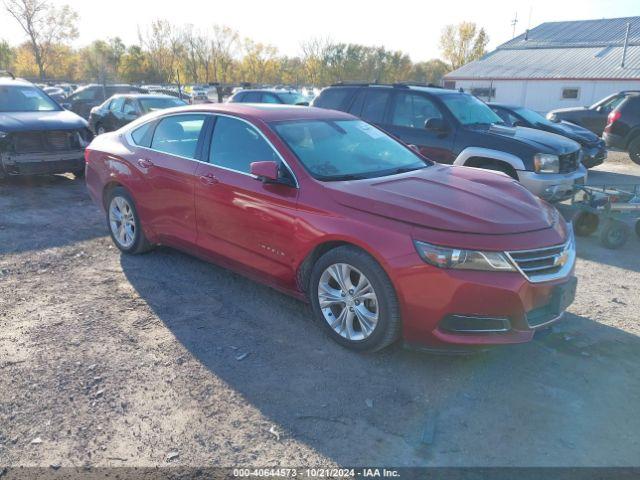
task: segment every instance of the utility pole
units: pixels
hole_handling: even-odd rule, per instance
[[[512,28],[512,38],[516,37],[515,36],[515,32],[516,26],[518,22],[517,14],[517,10],[514,18],[511,22]]]

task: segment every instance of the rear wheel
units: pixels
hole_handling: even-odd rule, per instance
[[[599,235],[600,243],[607,248],[613,249],[617,249],[623,246],[627,241],[630,228],[624,223],[618,220],[612,219],[608,219],[603,225]]]
[[[110,192],[107,204],[107,222],[111,237],[118,248],[125,253],[136,254],[143,253],[151,249],[152,245],[148,242],[141,227],[140,219],[133,200],[129,193],[123,187],[116,187]]]
[[[393,343],[398,337],[400,332],[400,312],[394,288],[384,270],[371,256],[359,249],[348,245],[331,250],[318,259],[312,270],[310,285],[310,298],[316,318],[336,342],[350,349],[358,351],[377,351]]]
[[[577,236],[588,236],[592,234],[597,230],[599,222],[599,218],[596,214],[586,211],[581,211],[574,216],[573,221],[574,231]]]
[[[629,156],[632,161],[637,164],[640,165],[640,135],[630,142],[628,150],[629,150]]]

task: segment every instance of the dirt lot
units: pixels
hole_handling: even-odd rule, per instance
[[[164,247],[139,257],[122,256],[109,240],[102,214],[91,204],[82,182],[67,176],[0,184],[0,465],[120,466],[187,465],[197,466],[270,465],[462,465],[475,466],[638,465],[640,454],[640,338],[640,241],[635,237],[620,251],[606,251],[594,238],[578,239],[579,294],[565,319],[529,344],[508,347],[469,357],[434,356],[396,348],[374,355],[358,355],[344,350],[325,337],[305,305],[223,269]],[[591,182],[640,182],[640,169],[621,155],[615,155],[591,174]]]

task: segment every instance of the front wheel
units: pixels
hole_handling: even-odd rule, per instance
[[[629,156],[632,161],[637,164],[640,165],[640,136],[637,136],[629,145]]]
[[[349,246],[343,246],[331,250],[318,259],[312,270],[310,285],[310,298],[316,318],[336,342],[350,349],[358,351],[375,351],[385,348],[398,338],[400,331],[400,311],[395,291],[388,277],[382,268],[370,255],[359,249]]]
[[[123,252],[131,254],[137,254],[145,252],[151,249],[152,245],[148,242],[141,227],[140,219],[133,200],[130,194],[123,187],[116,187],[110,193],[108,200],[107,217],[107,221],[111,237],[118,248]]]

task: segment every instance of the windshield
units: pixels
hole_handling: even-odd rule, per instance
[[[316,179],[327,181],[347,180],[378,177],[423,168],[431,164],[406,147],[380,130],[360,120],[331,121],[327,120],[311,120],[276,123],[273,128],[295,154],[301,162]]]
[[[56,102],[51,99],[43,92],[35,87],[23,86],[0,86],[0,112],[26,112],[49,111],[58,111],[62,108]]]
[[[451,112],[456,119],[463,125],[467,126],[474,125],[487,125],[496,123],[499,124],[503,123],[500,117],[495,113],[484,103],[475,97],[464,94],[452,94],[450,95],[443,95],[441,99]]]
[[[284,93],[278,93],[279,98],[285,103],[294,105],[300,103],[304,102],[308,102],[308,98],[298,93],[294,92],[286,92]]]
[[[146,113],[158,110],[181,106],[186,105],[185,102],[177,98],[173,98],[169,97],[165,98],[159,98],[139,98],[140,103],[143,111]]]
[[[548,120],[543,116],[536,112],[535,111],[523,108],[516,108],[514,110],[516,114],[523,118],[528,122],[534,125],[538,125],[553,126],[556,124]]]

